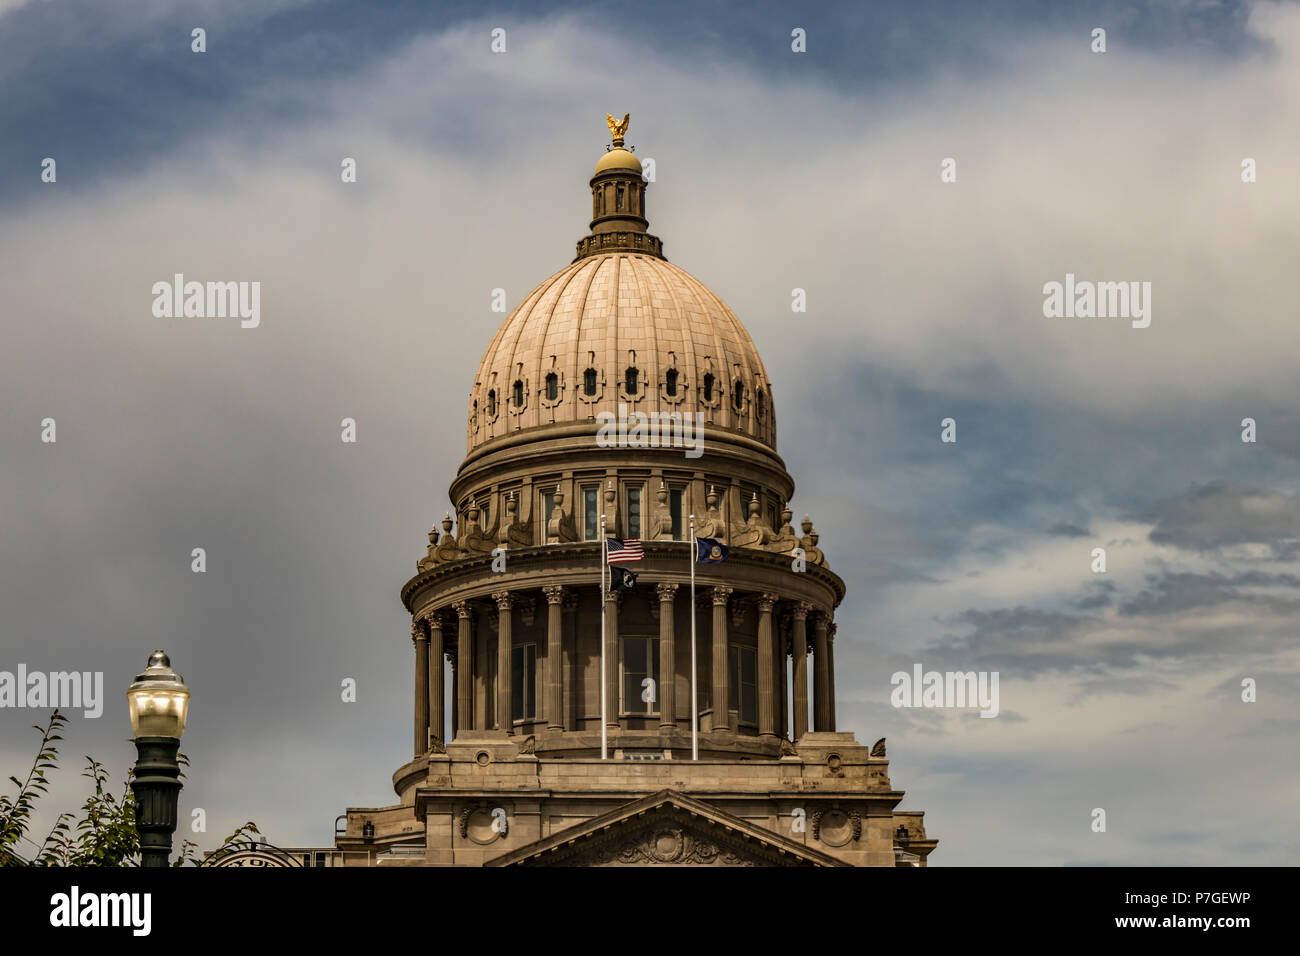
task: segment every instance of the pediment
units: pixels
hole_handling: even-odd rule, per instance
[[[490,862],[489,866],[845,866],[841,861],[678,792],[665,790],[564,830]]]

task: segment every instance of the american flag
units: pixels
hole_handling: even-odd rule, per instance
[[[621,540],[610,536],[607,540],[607,563],[612,564],[635,563],[643,560],[643,549],[640,541],[636,539]]]

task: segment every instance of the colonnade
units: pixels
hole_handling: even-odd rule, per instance
[[[495,591],[490,596],[497,613],[495,680],[490,711],[482,682],[477,696],[474,677],[485,671],[487,645],[475,626],[477,603],[464,600],[419,615],[411,626],[415,653],[414,752],[417,757],[448,738],[446,720],[448,692],[451,700],[451,738],[465,731],[502,730],[512,734],[512,631],[518,606],[532,606],[531,595],[539,589],[546,602],[546,639],[537,712],[530,722],[548,732],[574,731],[571,701],[566,700],[564,672],[577,649],[571,618],[578,606],[575,588],[550,584],[539,588]],[[813,657],[811,727],[816,731],[835,730],[834,625],[829,614],[807,602],[786,600],[771,591],[752,594],[757,611],[757,729],[759,738],[798,740],[810,730],[809,653]],[[728,585],[701,589],[696,613],[709,610],[708,624],[698,624],[697,638],[711,648],[711,687],[699,686],[701,702],[708,692],[714,735],[739,733],[737,713],[716,702],[730,702],[729,615],[734,589]],[[660,731],[668,733],[689,725],[689,701],[678,702],[675,609],[680,584],[657,583],[659,650],[657,697]],[[620,728],[618,700],[620,592],[610,592],[606,603],[605,658],[606,726],[613,731]],[[445,680],[443,658],[450,662],[450,682]],[[785,612],[787,627],[777,616]]]

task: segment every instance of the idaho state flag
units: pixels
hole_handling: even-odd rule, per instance
[[[697,563],[721,563],[728,559],[728,547],[715,539],[703,537],[696,538],[697,546]]]

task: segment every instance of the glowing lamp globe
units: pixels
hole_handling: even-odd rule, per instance
[[[189,690],[178,673],[172,668],[167,654],[160,650],[150,656],[146,669],[138,675],[127,691],[127,696],[133,735],[137,738],[148,737],[181,738],[185,730],[190,696]]]

